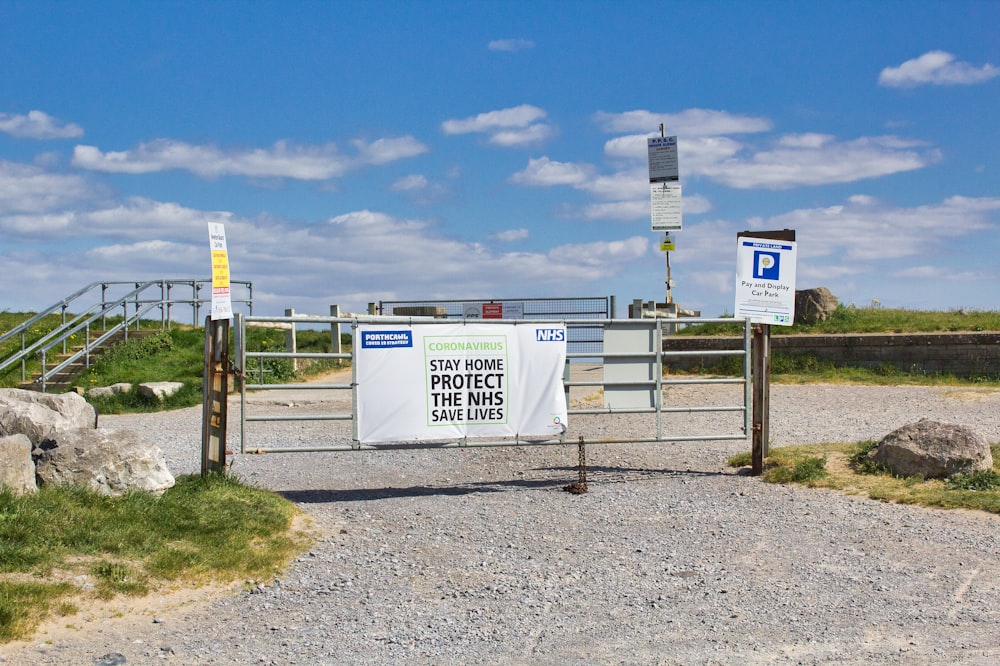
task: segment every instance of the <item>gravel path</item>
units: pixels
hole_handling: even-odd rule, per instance
[[[592,445],[587,448],[590,493],[572,496],[561,488],[576,479],[576,446],[235,456],[234,470],[248,481],[284,493],[311,516],[317,542],[279,578],[203,601],[141,607],[117,619],[95,611],[64,619],[72,628],[52,625],[30,642],[0,646],[0,664],[43,664],[997,664],[1000,655],[1000,516],[892,505],[834,492],[766,484],[724,466],[727,457],[747,448],[742,442]],[[993,441],[1000,441],[1000,390],[774,385],[772,395],[772,445],[867,440],[924,417],[966,424]],[[161,446],[175,475],[198,471],[200,408],[155,415],[103,417],[101,426],[141,430]],[[250,443],[296,445],[344,438],[346,424],[259,424]],[[651,432],[649,418],[576,416],[570,432],[594,437]],[[733,403],[740,399],[733,387],[669,388],[670,404]],[[707,428],[714,433],[740,427],[717,416],[673,416],[666,429],[673,434]],[[260,396],[254,409],[340,410],[333,404],[310,404],[299,396]]]

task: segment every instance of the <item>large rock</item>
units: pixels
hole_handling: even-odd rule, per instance
[[[887,435],[869,455],[871,459],[883,465],[895,474],[902,476],[922,475],[926,478],[943,478],[959,473],[967,473],[993,469],[993,460],[989,444],[981,435],[964,426],[922,419],[918,422],[904,426]]]
[[[142,490],[160,493],[174,485],[174,478],[167,468],[161,450],[133,431],[100,428],[67,430],[54,433],[33,450],[38,484],[64,484],[88,486],[105,495],[120,495],[132,490]]]
[[[174,394],[184,386],[182,382],[146,382],[138,385],[138,391],[140,395],[144,397],[158,400],[162,400]]]
[[[839,300],[828,288],[818,287],[810,289],[795,291],[795,323],[812,324],[828,319],[836,309],[839,304]]]
[[[87,390],[86,395],[89,397],[109,397],[120,394],[129,392],[132,388],[132,384],[127,382],[121,382],[103,387],[94,387]]]
[[[25,434],[16,434],[0,438],[0,486],[5,486],[17,495],[27,494],[36,492],[35,470],[32,458],[32,443]]]
[[[82,428],[96,428],[97,412],[83,397],[75,393],[48,394],[18,389],[0,389],[0,436],[23,434],[36,446],[53,432],[69,429]]]

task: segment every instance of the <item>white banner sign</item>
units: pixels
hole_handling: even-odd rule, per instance
[[[359,325],[356,335],[357,419],[358,438],[362,443],[452,439],[470,437],[555,437],[566,430],[567,410],[562,379],[566,355],[566,330],[565,325],[413,324],[409,326]]]

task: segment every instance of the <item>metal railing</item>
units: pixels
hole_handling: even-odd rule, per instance
[[[193,326],[197,326],[201,308],[211,303],[211,279],[162,279],[141,282],[107,281],[92,283],[33,315],[25,321],[0,335],[0,343],[20,337],[20,348],[0,361],[0,373],[20,362],[21,382],[27,381],[27,360],[37,356],[41,363],[41,373],[36,381],[44,392],[51,378],[83,358],[87,368],[93,352],[121,331],[128,335],[129,328],[138,329],[142,320],[148,320],[148,315],[159,308],[160,329],[168,328],[175,306],[191,307]],[[232,285],[242,287],[247,295],[231,299],[235,303],[244,303],[252,315],[252,281],[233,281]],[[35,339],[36,327],[47,318],[58,314],[60,322],[56,327]],[[82,347],[56,366],[48,367],[51,353],[66,354],[72,345]],[[172,292],[180,286],[191,290],[191,297],[176,297]],[[203,289],[210,295],[206,299],[200,295]],[[117,320],[109,327],[108,318]],[[101,331],[101,335],[93,336],[95,330]]]
[[[743,357],[742,377],[706,377],[664,378],[663,363],[665,358],[706,353],[702,351],[663,350],[661,326],[657,320],[571,320],[548,320],[532,319],[530,323],[565,324],[570,331],[574,326],[599,327],[605,332],[617,325],[628,327],[647,326],[656,343],[654,349],[567,353],[567,368],[563,382],[569,406],[569,390],[574,387],[593,387],[605,390],[623,389],[649,391],[654,403],[647,407],[569,408],[568,415],[639,414],[656,414],[655,437],[630,437],[588,438],[587,443],[618,443],[741,440],[749,442],[751,431],[751,328],[749,320],[744,321],[743,348],[713,351],[711,355]],[[231,357],[238,374],[244,373],[253,359],[336,359],[353,361],[351,383],[316,384],[304,383],[272,384],[240,381],[240,433],[241,453],[303,452],[363,450],[402,448],[454,448],[459,447],[549,445],[576,443],[571,429],[558,438],[545,440],[516,438],[500,440],[473,440],[421,443],[411,442],[367,444],[357,441],[358,401],[355,344],[350,353],[252,351],[246,348],[246,327],[265,323],[304,324],[300,317],[244,317],[237,315],[234,324],[234,351]],[[353,424],[350,440],[343,443],[272,447],[252,447],[247,444],[247,425],[256,422],[299,422],[304,421],[349,421]],[[336,413],[288,413],[250,414],[246,393],[260,390],[292,390],[311,391],[338,390],[351,392],[351,411]],[[731,412],[742,414],[741,432],[682,434],[664,432],[662,418],[663,414]],[[732,384],[743,386],[742,404],[671,406],[663,405],[663,391],[670,386]],[[574,361],[582,362],[596,357],[611,363],[628,359],[645,359],[651,369],[648,379],[617,379],[581,380],[571,378],[570,368]],[[455,324],[454,320],[413,317],[376,317],[368,318],[310,317],[308,323],[328,325],[335,329],[347,324],[356,330],[359,325],[419,325]],[[688,318],[677,320],[680,324],[733,323],[733,319]],[[516,320],[475,320],[477,324],[517,324]]]

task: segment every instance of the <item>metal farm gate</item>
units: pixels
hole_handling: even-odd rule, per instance
[[[414,316],[322,317],[243,316],[237,313],[233,327],[234,348],[230,358],[237,377],[236,387],[240,394],[240,453],[347,451],[409,448],[441,448],[581,444],[584,438],[574,432],[574,423],[609,415],[628,414],[649,424],[644,435],[624,435],[612,428],[607,432],[592,428],[586,443],[617,443],[743,440],[749,444],[751,436],[751,323],[736,321],[743,326],[743,344],[741,348],[713,351],[663,350],[663,327],[657,319],[532,318],[529,323],[566,325],[567,339],[586,337],[591,343],[575,350],[568,343],[563,381],[570,422],[561,436],[545,439],[520,437],[427,442],[415,441],[365,443],[358,440],[358,384],[356,356],[358,343],[349,352],[335,353],[272,351],[248,348],[248,327],[294,327],[328,328],[332,339],[339,342],[341,327],[349,328],[356,344],[359,325],[393,327],[455,325],[455,319]],[[256,383],[248,379],[253,368],[267,359],[337,359],[351,361],[350,377],[334,383]],[[689,355],[738,357],[742,362],[742,376],[674,376],[664,372],[671,358]],[[298,422],[330,422],[316,432],[296,441],[292,427],[282,434],[288,445],[262,446],[253,444],[254,432],[266,422],[274,424]],[[697,387],[732,384],[733,399],[726,404],[704,404]],[[527,300],[523,319],[475,319],[476,324],[516,325],[529,322]],[[734,323],[734,319],[669,319],[670,324]],[[281,395],[332,396],[339,399],[318,398],[313,400],[283,401]],[[671,392],[694,391],[694,399],[678,400],[663,397]],[[254,401],[261,391],[275,392],[276,400]],[[343,407],[335,411],[312,406],[332,404]],[[717,431],[718,423],[728,420],[728,430]]]

